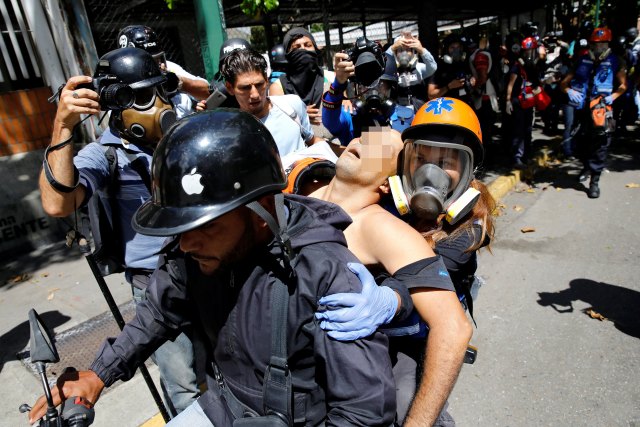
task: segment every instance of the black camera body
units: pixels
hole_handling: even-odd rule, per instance
[[[85,88],[95,91],[99,96],[99,103],[102,110],[124,110],[129,108],[135,103],[135,94],[133,90],[128,84],[121,83],[119,77],[109,74],[97,76],[89,83],[78,85],[77,88]]]
[[[355,67],[355,76],[351,78],[354,82],[369,86],[383,74],[386,62],[386,57],[379,44],[364,37],[359,37],[351,48],[347,49],[348,60],[354,63]]]
[[[471,84],[471,75],[463,72],[461,72],[457,75],[456,79],[464,79],[464,83],[463,88],[468,96],[473,92],[473,88]]]

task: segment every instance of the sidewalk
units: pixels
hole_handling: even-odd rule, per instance
[[[42,392],[38,379],[21,361],[16,360],[15,354],[27,347],[29,336],[27,317],[29,309],[34,308],[57,334],[68,330],[108,311],[108,307],[86,262],[76,247],[69,249],[61,245],[45,248],[4,264],[0,269],[0,380],[0,427],[26,425],[26,415],[18,412],[19,405],[23,403],[32,404]],[[96,410],[96,417],[93,425],[97,427],[118,425],[129,426],[152,426],[164,424],[141,376],[138,374],[128,383],[120,383],[105,391]],[[534,144],[537,154],[529,169],[522,171],[510,171],[503,143],[496,143],[486,151],[493,156],[481,179],[488,187],[494,197],[499,200],[526,176],[532,176],[537,167],[544,166],[555,140],[542,134],[541,129],[536,127],[534,131]],[[118,305],[125,303],[131,299],[131,291],[122,274],[107,277],[108,285]],[[152,365],[148,368],[157,383],[158,374],[156,366]]]

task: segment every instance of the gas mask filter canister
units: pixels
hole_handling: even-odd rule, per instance
[[[414,173],[413,178],[415,189],[410,201],[410,208],[417,216],[427,219],[436,219],[439,214],[443,211],[443,206],[451,185],[451,178],[446,172],[434,164],[429,163],[421,165]]]
[[[167,104],[157,95],[151,107],[144,110],[135,107],[122,111],[122,121],[127,134],[150,143],[157,143],[176,120],[176,115],[170,104]]]

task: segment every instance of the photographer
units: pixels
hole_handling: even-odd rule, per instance
[[[476,79],[472,74],[462,38],[456,34],[449,34],[443,41],[442,57],[439,59],[437,69],[435,73],[431,78],[428,87],[428,91],[429,99],[439,98],[444,96],[459,99],[473,107],[473,102],[472,93],[476,85]]]
[[[346,52],[338,52],[334,57],[334,66],[337,77],[323,96],[323,111],[322,120],[325,127],[337,137],[342,145],[346,146],[353,138],[358,136],[369,127],[389,126],[400,131],[410,125],[410,118],[403,118],[398,116],[394,100],[397,82],[397,76],[384,74],[386,58],[379,44],[362,37],[356,41],[354,46]],[[352,102],[354,109],[352,113],[342,108],[342,103],[345,98],[345,93]]]
[[[178,119],[194,111],[194,101],[205,99],[208,95],[209,91],[209,85],[206,79],[193,75],[174,62],[167,60],[164,49],[160,45],[156,32],[151,27],[140,25],[131,25],[121,29],[117,37],[117,42],[120,48],[129,47],[134,47],[142,49],[151,54],[158,64],[162,71],[168,71],[173,73],[179,78],[178,91],[171,99]]]
[[[399,106],[410,107],[416,112],[428,99],[427,86],[429,77],[433,75],[437,69],[437,64],[432,54],[421,44],[420,40],[409,31],[404,31],[386,51],[387,59],[385,71],[385,75],[397,75],[398,89],[397,102]]]
[[[101,58],[93,78],[85,76],[71,77],[61,91],[50,145],[45,152],[45,159],[39,181],[43,210],[53,217],[65,217],[89,203],[93,197],[108,197],[111,212],[115,212],[111,221],[118,235],[108,237],[123,245],[125,278],[131,286],[136,302],[143,301],[150,276],[156,266],[164,238],[145,236],[134,232],[131,226],[132,213],[151,195],[147,184],[153,151],[168,127],[177,120],[169,98],[175,88],[167,87],[168,78],[160,69],[151,54],[141,49],[126,47],[109,52]],[[183,332],[173,342],[168,342],[157,350],[154,358],[160,369],[160,376],[176,414],[191,404],[199,394],[196,383],[193,349],[190,339]],[[73,130],[84,114],[97,114],[110,109],[109,126],[98,141],[85,145],[74,158]],[[112,103],[124,99],[115,95],[114,88],[128,87],[134,85],[135,89],[119,93],[132,96],[126,106]],[[106,158],[109,149],[115,150],[115,166]],[[92,230],[100,230],[100,224],[90,217]]]

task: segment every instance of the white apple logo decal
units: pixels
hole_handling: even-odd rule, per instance
[[[184,190],[187,195],[197,194],[201,194],[204,188],[200,181],[203,175],[195,172],[197,168],[193,168],[190,173],[184,176],[181,181],[182,186]]]

